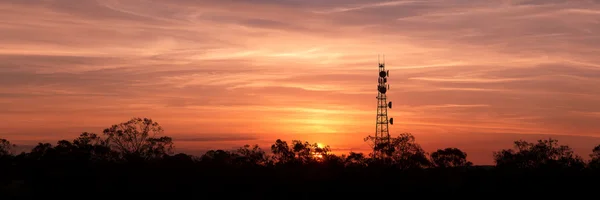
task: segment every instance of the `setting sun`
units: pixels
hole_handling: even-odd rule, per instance
[[[324,154],[327,154],[327,152],[323,151],[326,146],[327,145],[325,145],[321,143],[316,143],[316,147],[319,149],[316,151],[314,151],[312,152],[312,156],[317,159],[322,159]]]
[[[322,148],[326,146],[321,143],[317,143],[317,147],[320,148]]]

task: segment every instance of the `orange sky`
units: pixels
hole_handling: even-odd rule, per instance
[[[59,139],[74,138],[82,131],[99,132],[104,128],[136,116],[149,117],[161,123],[167,135],[174,137],[179,151],[196,152],[212,148],[230,148],[248,144],[261,144],[265,149],[277,138],[288,140],[299,139],[328,144],[342,152],[369,148],[362,138],[375,132],[377,54],[385,54],[391,85],[388,95],[394,106],[389,112],[395,120],[390,133],[411,132],[428,152],[443,147],[457,147],[466,151],[476,164],[490,164],[492,151],[510,147],[514,139],[532,140],[553,137],[573,147],[585,158],[600,141],[600,49],[600,3],[596,0],[508,0],[486,1],[458,0],[385,1],[379,0],[129,0],[2,0],[0,7],[0,137],[25,145],[40,141],[54,142]]]

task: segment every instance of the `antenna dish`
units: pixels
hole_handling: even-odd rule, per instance
[[[390,102],[392,101],[388,102],[388,106],[391,110],[392,106],[392,102]]]
[[[378,91],[383,94],[385,94],[387,91],[386,87],[384,86],[378,86]]]
[[[390,118],[389,121],[392,126],[393,124],[393,118]]]
[[[387,75],[388,74],[384,71],[380,71],[379,74],[379,75],[381,78],[385,78]]]

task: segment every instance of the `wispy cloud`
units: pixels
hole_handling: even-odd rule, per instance
[[[342,12],[355,11],[365,9],[379,8],[383,7],[396,6],[402,5],[419,3],[421,1],[414,1],[403,0],[399,1],[381,1],[373,3],[355,5],[344,7],[335,7],[335,8],[324,11],[318,11],[315,13],[324,14],[337,13]]]

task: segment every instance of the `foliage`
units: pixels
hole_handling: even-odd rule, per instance
[[[17,146],[16,145],[12,144],[8,140],[0,138],[0,157],[2,157],[12,155],[12,149]]]
[[[392,139],[391,142],[392,152],[391,150],[392,159],[396,165],[402,168],[422,168],[430,166],[430,162],[427,158],[427,153],[422,149],[420,145],[415,142],[415,138],[412,134],[408,133],[402,133],[397,137]]]
[[[589,163],[589,167],[592,168],[596,169],[600,169],[600,145],[598,145],[594,147],[592,151],[592,154],[590,154],[591,159]]]
[[[447,148],[445,149],[440,149],[435,152],[431,153],[430,158],[433,165],[433,166],[438,167],[444,168],[451,167],[459,167],[472,166],[471,162],[467,161],[467,154],[459,149],[457,148]]]
[[[162,137],[156,137],[164,132],[162,128],[157,122],[147,118],[132,118],[131,120],[119,124],[113,125],[103,131],[104,135],[107,136],[106,143],[112,150],[119,153],[124,158],[130,158],[128,159],[136,158],[151,159],[160,158],[166,155],[172,154],[173,146],[172,138],[164,136]]]
[[[290,148],[287,142],[286,142],[279,139],[275,141],[275,143],[271,146],[271,150],[274,155],[273,157],[278,163],[283,164],[291,162],[295,159],[295,154]]]
[[[431,164],[427,157],[427,153],[422,149],[420,145],[416,143],[415,138],[411,133],[403,133],[394,138],[390,138],[378,139],[371,136],[365,138],[365,141],[370,141],[373,145],[374,153],[370,154],[373,159],[372,161],[379,164],[389,164],[403,169],[414,168],[422,168],[430,166]]]
[[[245,147],[240,148],[236,151],[237,157],[237,163],[240,163],[246,165],[251,165],[264,166],[268,164],[270,164],[270,160],[267,156],[266,152],[265,152],[257,145],[252,146],[248,145],[243,146]]]
[[[516,149],[505,149],[498,152],[494,152],[494,159],[498,167],[511,167],[528,169],[551,168],[557,168],[555,167],[564,168],[570,167],[577,168],[582,168],[585,164],[582,159],[574,154],[571,148],[565,145],[558,145],[558,140],[557,140],[551,138],[547,140],[538,140],[537,143],[532,143],[520,140],[514,143]]]
[[[28,152],[13,156],[10,152],[14,145],[7,140],[0,139],[0,167],[5,173],[0,178],[0,198],[7,199],[54,196],[78,193],[108,198],[116,196],[155,197],[166,194],[171,198],[175,195],[195,199],[217,196],[221,198],[280,199],[286,197],[305,199],[327,194],[340,198],[358,198],[368,195],[360,190],[351,189],[377,186],[381,191],[393,191],[401,188],[403,194],[417,194],[427,192],[462,196],[472,191],[496,194],[512,193],[520,195],[526,192],[538,194],[549,190],[561,192],[595,186],[586,184],[593,181],[600,173],[600,144],[592,150],[591,159],[587,165],[567,146],[558,144],[557,140],[540,140],[535,143],[516,141],[514,149],[505,149],[494,153],[495,167],[474,166],[468,161],[466,153],[457,148],[440,149],[428,155],[416,141],[412,134],[404,133],[374,145],[374,154],[366,155],[360,152],[350,152],[346,155],[332,155],[330,147],[299,140],[288,142],[278,139],[270,147],[270,151],[264,151],[257,145],[246,145],[233,151],[219,150],[210,150],[198,157],[181,153],[173,155],[173,142],[170,137],[157,135],[164,133],[158,123],[146,118],[134,118],[129,121],[106,128],[102,136],[85,132],[71,141],[61,140],[54,145],[49,143],[40,143]],[[367,194],[372,198],[390,197],[388,193]]]

